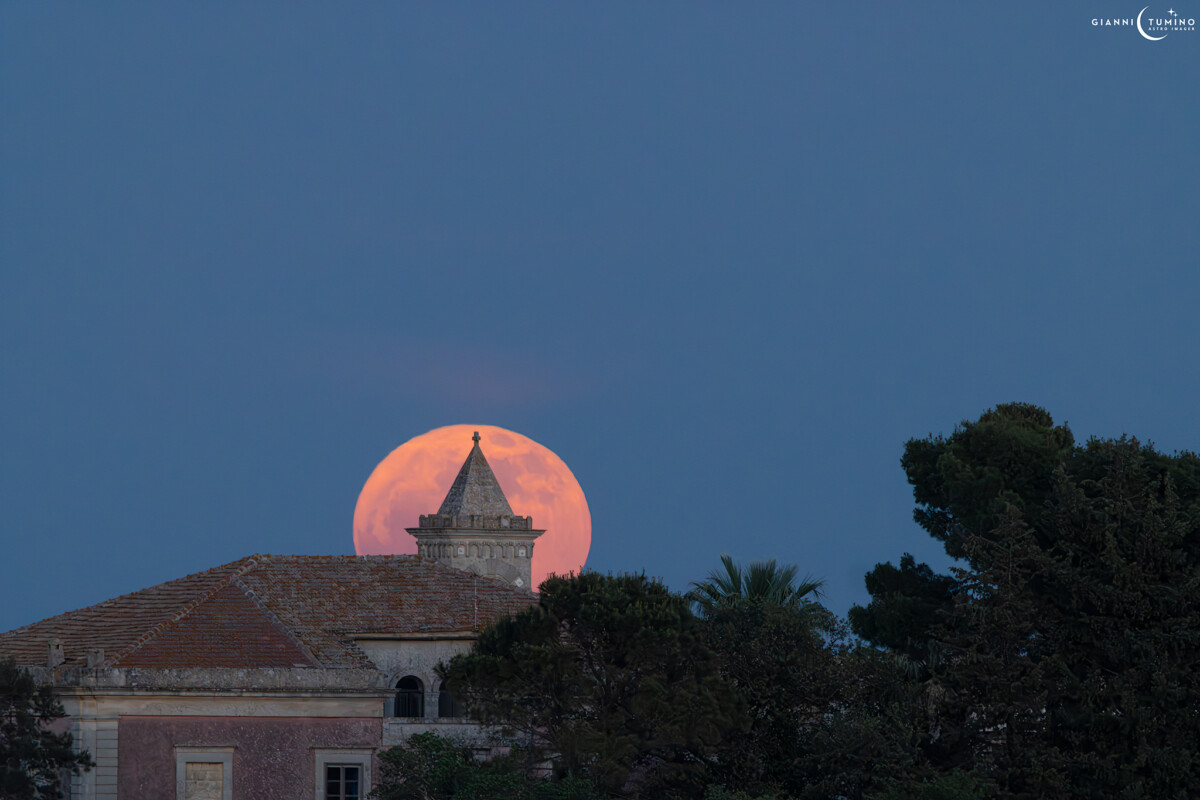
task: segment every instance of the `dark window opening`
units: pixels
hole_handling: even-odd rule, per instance
[[[354,765],[328,765],[326,769],[326,800],[361,800],[362,796],[360,792],[361,774],[361,767]]]
[[[449,691],[444,686],[439,690],[438,707],[438,718],[464,718],[468,716],[468,712],[466,706],[461,702]]]
[[[395,717],[424,717],[424,692],[423,685],[420,680],[412,676],[405,676],[396,685],[397,691],[395,699]]]

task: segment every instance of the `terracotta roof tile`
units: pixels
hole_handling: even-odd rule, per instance
[[[264,609],[251,598],[235,578],[188,613],[166,625],[144,643],[110,662],[110,666],[153,668],[179,667],[180,654],[185,654],[190,667],[316,667],[320,664],[300,646],[298,641]]]
[[[59,638],[63,643],[67,666],[86,665],[87,650],[94,648],[105,648],[107,660],[137,645],[156,630],[189,610],[227,582],[232,575],[252,561],[251,557],[105,601],[96,605],[59,615],[4,633],[0,633],[0,656],[11,655],[21,664],[46,665],[48,639]]]
[[[413,556],[255,556],[0,634],[0,656],[13,655],[20,664],[45,665],[47,639],[62,639],[68,666],[83,666],[88,648],[104,647],[108,666],[151,667],[284,667],[371,668],[369,660],[353,642],[353,634],[374,633],[401,634],[477,630],[502,616],[519,611],[536,601],[533,593]]]

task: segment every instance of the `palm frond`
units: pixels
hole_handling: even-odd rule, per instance
[[[797,582],[798,569],[796,565],[779,565],[776,560],[754,561],[743,568],[729,554],[720,554],[721,567],[711,571],[704,581],[692,583],[687,596],[695,605],[698,613],[705,617],[720,605],[750,600],[786,605],[796,605],[821,596],[823,581],[808,575]]]

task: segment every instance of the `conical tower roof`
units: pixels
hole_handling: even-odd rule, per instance
[[[439,515],[473,515],[494,517],[513,516],[513,512],[500,486],[479,445],[480,437],[476,431],[473,437],[474,444],[438,512]]]

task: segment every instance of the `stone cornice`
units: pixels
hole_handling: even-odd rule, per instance
[[[170,691],[207,690],[222,692],[274,691],[286,693],[297,692],[337,695],[341,694],[389,692],[386,675],[373,669],[233,668],[191,668],[183,669],[109,668],[93,669],[76,667],[68,668],[31,667],[30,671],[36,681],[53,685],[57,689],[76,687],[87,690]]]

